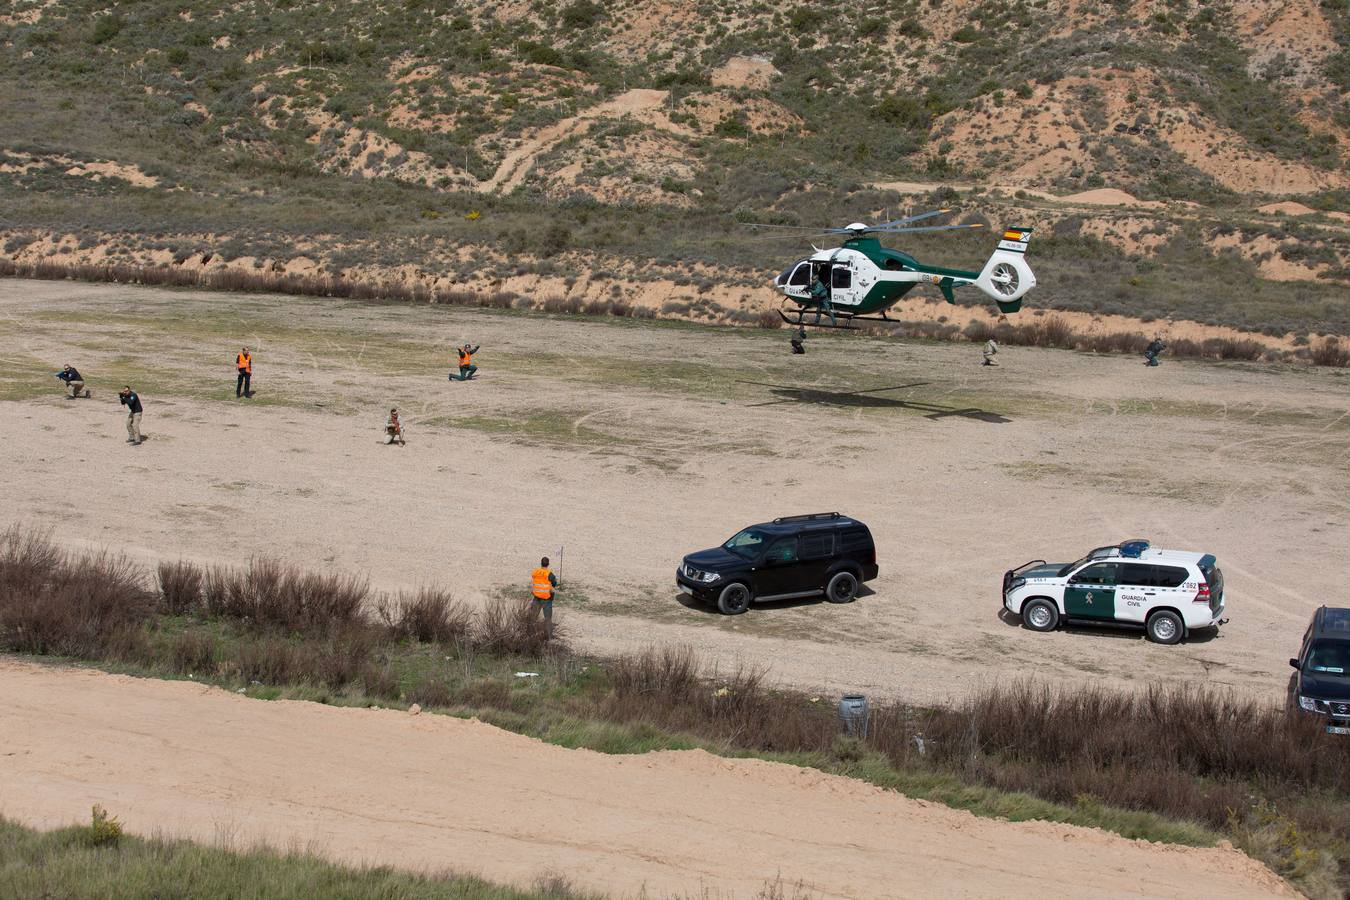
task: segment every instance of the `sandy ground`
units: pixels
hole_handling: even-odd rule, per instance
[[[524,884],[549,871],[610,895],[749,897],[775,878],[827,897],[1294,897],[1271,872],[1232,848],[1194,849],[1132,841],[1095,830],[1037,822],[1012,824],[909,799],[856,781],[779,764],[720,758],[698,751],[616,756],[553,747],[473,721],[286,701],[264,702],[189,683],[146,680],[0,660],[0,812],[25,822],[46,826],[86,819],[92,803],[105,805],[132,831],[305,847],[345,860],[387,863],[417,870],[471,871],[492,879]]]
[[[7,424],[0,502],[6,518],[49,525],[74,546],[113,546],[141,558],[241,562],[258,553],[365,573],[382,589],[445,582],[470,602],[522,588],[536,559],[565,545],[560,612],[581,648],[612,653],[652,644],[688,643],[721,665],[764,665],[773,679],[819,691],[857,690],[924,701],[955,701],[985,684],[1031,675],[1067,685],[1181,682],[1227,687],[1280,703],[1291,656],[1316,605],[1336,600],[1337,574],[1350,570],[1350,379],[1342,372],[1169,361],[1153,370],[1132,359],[1006,348],[999,368],[980,368],[978,347],[812,336],[806,357],[788,354],[785,333],[559,319],[480,311],[0,280],[0,410]],[[1163,545],[1216,553],[1228,578],[1229,625],[1173,648],[1148,644],[1138,632],[1073,629],[1040,636],[999,614],[1002,571],[1030,559],[1071,560],[1093,547],[1141,535]],[[855,604],[779,603],[730,619],[681,601],[672,581],[681,554],[717,544],[743,525],[786,514],[838,509],[867,521],[876,537],[883,574]],[[114,388],[131,380],[144,395],[146,444],[127,447]],[[481,341],[481,380],[449,384],[450,345]],[[235,401],[232,362],[240,343],[255,348],[256,398]],[[65,361],[81,368],[96,396],[64,402],[52,373]],[[388,407],[397,404],[411,423],[407,448],[382,446],[379,433]]]

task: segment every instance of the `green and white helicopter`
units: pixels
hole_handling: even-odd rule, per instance
[[[812,237],[843,236],[842,246],[815,250],[814,254],[790,264],[775,278],[774,287],[786,297],[780,316],[799,331],[792,344],[797,352],[806,327],[852,328],[855,321],[890,321],[885,312],[919,284],[935,284],[948,302],[955,303],[954,289],[974,285],[994,301],[1002,314],[1020,310],[1023,296],[1037,285],[1035,277],[1024,257],[1033,229],[1020,227],[1004,229],[994,252],[979,272],[923,264],[908,254],[882,246],[875,235],[950,231],[980,228],[979,224],[922,226],[915,224],[951,212],[946,208],[874,225],[859,223],[821,230],[796,226],[752,225],[755,229],[778,229],[816,232]]]

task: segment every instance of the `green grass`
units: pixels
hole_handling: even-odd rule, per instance
[[[592,896],[572,891],[563,880],[540,884],[537,890],[521,890],[462,875],[419,875],[384,867],[344,867],[305,852],[284,852],[269,848],[221,849],[166,837],[95,837],[92,826],[76,826],[43,832],[0,817],[0,896],[22,897],[142,898],[151,897],[244,897],[274,900],[311,897],[404,900],[501,900]],[[475,860],[462,860],[464,866],[477,865]]]

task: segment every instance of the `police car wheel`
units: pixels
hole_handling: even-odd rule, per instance
[[[1059,614],[1058,609],[1048,601],[1039,599],[1028,602],[1023,608],[1021,615],[1024,623],[1029,629],[1041,632],[1051,632],[1058,626]]]
[[[1183,624],[1178,614],[1168,611],[1161,611],[1152,615],[1147,621],[1146,630],[1148,638],[1154,642],[1167,645],[1175,644],[1180,641],[1183,633]]]
[[[720,593],[717,602],[719,611],[728,615],[737,615],[742,614],[748,610],[751,599],[751,594],[749,589],[746,585],[738,583],[728,584]]]
[[[853,573],[845,571],[836,573],[829,581],[826,590],[826,598],[833,603],[848,603],[856,599],[858,588],[858,580]]]

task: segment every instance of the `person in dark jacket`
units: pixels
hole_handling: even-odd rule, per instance
[[[1159,336],[1155,336],[1154,340],[1145,348],[1146,366],[1159,366],[1158,357],[1165,349],[1165,345]]]
[[[54,376],[64,382],[70,391],[66,399],[76,399],[82,396],[86,398],[91,397],[91,392],[85,389],[85,382],[77,369],[67,364],[63,366],[63,370]]]
[[[119,403],[128,408],[127,427],[128,438],[127,442],[137,446],[141,445],[142,439],[140,425],[143,409],[141,401],[137,393],[132,390],[130,386],[124,386],[119,393]]]

